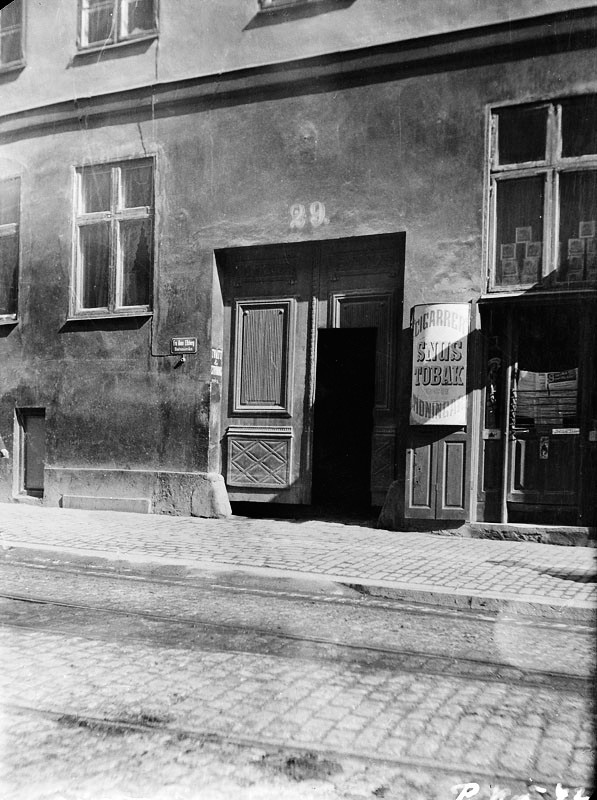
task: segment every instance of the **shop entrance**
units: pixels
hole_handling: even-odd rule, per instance
[[[577,304],[559,304],[518,306],[486,312],[486,338],[488,349],[484,443],[484,487],[486,499],[486,519],[495,521],[559,525],[589,524],[593,515],[594,493],[590,488],[595,418],[594,322],[590,308]],[[498,501],[492,510],[492,497]]]
[[[401,233],[333,240],[230,249],[217,253],[223,309],[222,442],[222,468],[231,502],[311,505],[315,501],[341,507],[381,506],[394,476],[397,415],[396,406],[395,367],[401,321],[404,237]]]
[[[316,391],[315,395],[312,476],[312,503],[319,507],[358,511],[371,508],[370,481],[374,394],[376,329],[328,329],[319,331],[317,349]]]
[[[563,308],[545,324],[545,313],[540,310],[527,311],[518,321],[515,340],[515,362],[512,379],[510,410],[512,429],[509,439],[509,522],[543,521],[548,518],[554,523],[575,524],[577,515],[579,468],[579,371],[580,365],[578,316]]]

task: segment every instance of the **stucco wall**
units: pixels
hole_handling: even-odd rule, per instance
[[[483,189],[486,103],[509,100],[517,101],[596,88],[593,51],[415,76],[346,89],[331,81],[324,92],[188,110],[139,121],[113,120],[103,126],[41,133],[3,146],[0,170],[23,173],[22,273],[19,323],[0,329],[2,369],[0,432],[10,440],[14,406],[47,406],[48,466],[187,471],[214,470],[214,453],[208,461],[210,349],[221,333],[211,330],[214,248],[406,231],[405,326],[413,303],[475,299],[482,289]],[[157,264],[153,338],[151,322],[67,323],[71,262],[73,165],[148,154],[157,156]],[[325,203],[329,225],[297,232],[290,229],[290,205],[317,201]],[[155,358],[151,354],[167,354],[170,336],[198,336],[200,352],[176,370],[173,358]],[[0,464],[0,497],[10,497],[9,467]]]
[[[182,79],[191,76],[214,75],[252,66],[290,61],[300,58],[393,42],[401,42],[448,32],[525,19],[538,15],[592,6],[585,0],[396,0],[339,0],[337,8],[312,16],[303,17],[286,13],[258,16],[258,0],[159,0],[159,38],[118,47],[108,47],[86,54],[77,51],[77,0],[37,0],[26,3],[25,30],[26,67],[22,70],[0,75],[2,113],[105,92],[115,92],[125,88]]]

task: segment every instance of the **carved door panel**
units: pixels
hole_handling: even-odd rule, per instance
[[[388,487],[394,479],[396,428],[395,365],[396,360],[398,328],[401,315],[403,265],[402,238],[394,235],[366,237],[323,243],[321,256],[320,297],[320,327],[341,328],[368,328],[376,331],[374,404],[371,449],[370,488],[372,506],[382,506]]]
[[[279,246],[227,251],[224,269],[224,323],[227,340],[224,344],[223,402],[225,410],[224,427],[224,472],[230,499],[286,503],[304,503],[310,500],[309,471],[306,464],[305,425],[305,399],[308,388],[307,348],[308,344],[312,266],[312,257],[308,248],[286,248]]]

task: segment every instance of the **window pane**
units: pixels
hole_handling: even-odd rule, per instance
[[[564,102],[562,106],[562,157],[571,157],[597,153],[597,95],[591,95]]]
[[[99,308],[108,306],[109,267],[110,255],[110,223],[101,223],[80,227],[80,245],[82,284],[81,299],[83,308]]]
[[[152,164],[137,165],[127,166],[122,168],[123,199],[124,207],[131,208],[152,205]]]
[[[22,0],[11,0],[0,12],[0,27],[4,29],[11,26],[20,26],[22,19]]]
[[[109,211],[111,207],[111,168],[101,167],[103,168],[85,168],[82,172],[82,212],[87,213],[103,211]]]
[[[0,182],[0,225],[12,223],[17,223],[19,219],[19,208],[20,180],[16,178]]]
[[[597,224],[597,172],[591,171],[564,173],[560,175],[560,220],[559,243],[559,267],[558,278],[564,281],[595,280],[597,276],[596,228]]]
[[[11,236],[0,236],[0,314],[15,314],[17,309],[18,256],[18,235]]]
[[[122,7],[121,37],[129,36],[141,34],[148,31],[154,30],[155,26],[154,9],[154,4],[153,0],[124,0]]]
[[[2,31],[0,34],[0,63],[7,64],[22,60],[21,37],[21,33],[20,29],[8,31]]]
[[[84,38],[88,44],[103,42],[112,38],[113,15],[114,5],[113,0],[88,0],[83,9],[83,24]]]
[[[543,244],[543,223],[544,179],[541,175],[536,177],[502,181],[497,183],[497,203],[496,260],[495,285],[531,284],[536,283],[541,275]]]
[[[124,306],[145,305],[150,305],[150,296],[152,267],[152,228],[150,220],[128,220],[122,222],[120,228],[120,241],[122,252],[122,302]]]
[[[547,108],[534,108],[530,109],[505,109],[498,112],[498,120],[499,164],[509,164],[543,160],[546,156],[546,136]]]

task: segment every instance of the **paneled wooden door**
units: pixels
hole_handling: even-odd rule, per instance
[[[394,371],[403,276],[403,237],[397,234],[295,244],[229,249],[219,256],[224,306],[223,426],[222,430],[224,475],[231,500],[310,504],[311,498],[313,427],[318,329],[326,328],[374,328],[376,337],[373,426],[370,419],[363,422],[373,429],[369,474],[372,505],[381,505],[394,475],[394,453],[396,430]]]
[[[312,248],[281,245],[233,249],[227,251],[223,260],[222,282],[224,299],[223,426],[223,470],[231,500],[286,503],[308,503],[310,499],[310,480],[306,457],[309,415],[308,403],[313,379],[308,357],[312,334],[311,328],[314,256]]]

